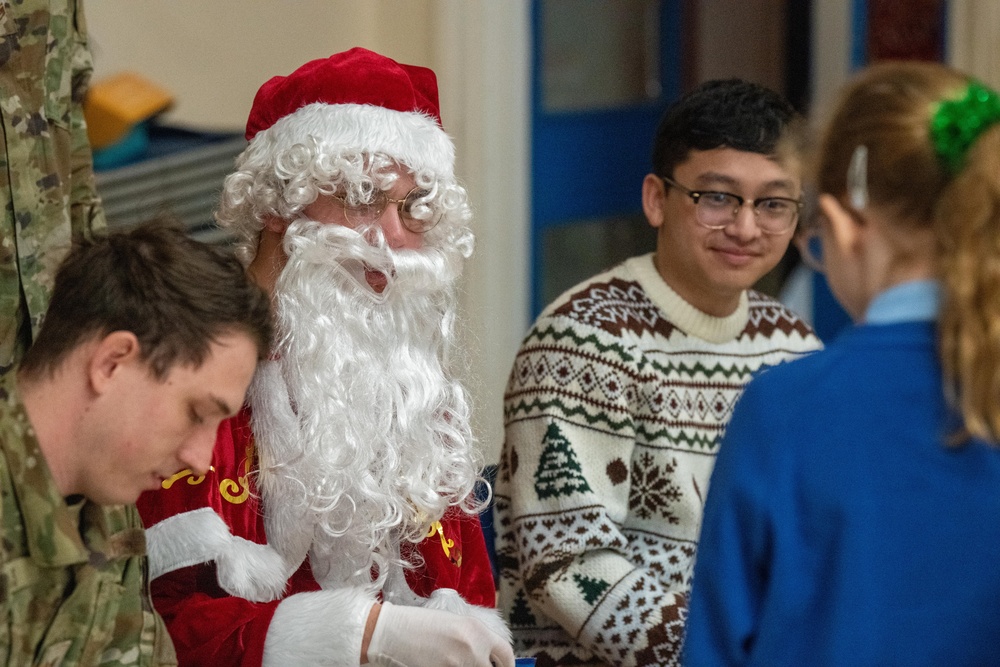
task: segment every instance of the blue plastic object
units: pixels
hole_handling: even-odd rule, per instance
[[[132,127],[119,141],[100,149],[94,149],[93,154],[93,166],[96,171],[111,169],[129,164],[139,159],[148,151],[150,143],[148,124],[144,122]]]

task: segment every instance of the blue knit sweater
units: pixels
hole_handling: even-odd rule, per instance
[[[711,479],[696,565],[684,653],[685,665],[832,665],[1000,665],[1000,449],[979,442],[953,448],[944,442],[957,423],[945,405],[932,322],[869,324],[849,330],[824,351],[771,370],[751,382],[735,410]]]

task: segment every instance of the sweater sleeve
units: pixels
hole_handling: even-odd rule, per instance
[[[768,445],[775,442],[775,435],[767,416],[773,415],[775,402],[762,399],[752,382],[736,408],[716,462],[707,498],[691,595],[690,612],[684,646],[684,664],[692,667],[746,664],[752,651],[766,590],[773,531],[769,519],[768,501],[777,491],[774,478],[776,463],[769,455]]]
[[[644,358],[606,336],[543,319],[530,332],[516,358],[505,400],[505,442],[499,473],[496,506],[502,599],[512,627],[518,636],[518,626],[534,627],[527,636],[556,623],[575,643],[609,665],[671,665],[677,662],[686,607],[686,587],[693,545],[664,558],[646,558],[654,550],[633,542],[624,529],[632,504],[651,503],[650,519],[659,514],[658,502],[666,502],[682,480],[671,478],[671,467],[636,468],[637,413],[642,411]],[[651,492],[643,497],[632,490],[640,486]],[[531,645],[516,647],[533,654]]]

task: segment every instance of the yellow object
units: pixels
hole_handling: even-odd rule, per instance
[[[135,72],[123,72],[91,84],[83,104],[90,145],[95,149],[104,148],[122,139],[132,127],[168,109],[174,101],[170,93]]]
[[[461,568],[461,554],[457,553],[453,558],[452,551],[454,547],[454,540],[448,538],[444,535],[443,526],[439,520],[431,524],[430,529],[425,538],[426,539],[434,537],[436,533],[439,537],[441,545],[446,557],[457,566]]]

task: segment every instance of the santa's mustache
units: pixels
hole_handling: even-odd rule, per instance
[[[453,284],[460,274],[464,257],[459,249],[446,250],[434,247],[426,247],[416,250],[391,248],[378,224],[355,228],[332,224],[326,224],[305,218],[299,218],[290,224],[284,236],[284,249],[287,255],[306,266],[327,267],[330,271],[351,279],[373,302],[385,302],[401,296],[401,292],[408,294],[428,294]],[[381,291],[373,290],[366,274],[377,273],[384,277],[385,285]]]

